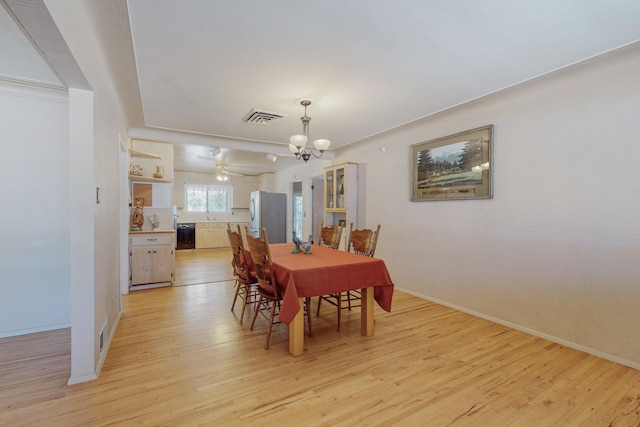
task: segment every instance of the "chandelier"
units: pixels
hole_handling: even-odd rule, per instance
[[[225,166],[220,165],[216,165],[216,179],[219,181],[227,181],[229,180],[229,176],[230,174],[227,167]]]
[[[317,158],[320,158],[330,145],[330,140],[326,139],[318,139],[313,142],[313,145],[319,153],[317,155],[311,147],[305,147],[308,139],[310,117],[307,116],[307,108],[311,103],[311,99],[303,99],[299,102],[304,107],[305,111],[304,115],[301,119],[303,126],[303,134],[299,135],[294,135],[290,137],[289,149],[295,156],[297,160],[303,159],[305,163],[309,160],[312,155]]]

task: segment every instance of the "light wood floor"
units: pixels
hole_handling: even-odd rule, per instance
[[[192,251],[194,250],[182,250],[176,251],[175,258],[175,278],[174,283],[176,286],[232,280],[234,276],[231,264],[232,252],[227,248]]]
[[[314,338],[305,337],[305,354],[295,359],[287,354],[287,326],[276,325],[270,350],[264,350],[265,328],[262,320],[252,333],[230,310],[232,284],[227,282],[142,290],[123,297],[124,312],[99,380],[66,387],[69,374],[69,329],[0,340],[0,425],[8,426],[320,426],[640,426],[640,371],[610,362],[395,291],[392,313],[376,308],[375,337],[361,337],[358,312],[344,315],[342,331],[336,331],[334,307],[324,307],[319,319],[314,317]]]

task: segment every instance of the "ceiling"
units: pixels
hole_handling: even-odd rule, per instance
[[[330,152],[452,107],[579,62],[640,40],[640,2],[636,0],[540,0],[536,1],[492,0],[481,1],[463,0],[355,0],[349,1],[171,0],[86,0],[82,4],[104,49],[107,64],[118,77],[117,88],[126,100],[125,109],[131,124],[130,136],[176,142],[176,170],[210,171],[214,160],[204,160],[211,145],[224,148],[214,161],[228,163],[232,172],[257,173],[290,166],[297,161],[287,156],[289,135],[302,133],[300,98],[310,97],[310,139],[326,138],[331,140]],[[20,41],[18,26],[10,29],[11,18],[0,12],[0,74],[54,83],[56,78],[39,64],[28,42]],[[284,118],[267,125],[243,122],[243,118],[253,109],[281,114]],[[275,163],[264,158],[267,153],[281,154]],[[22,0],[2,0],[11,5]]]

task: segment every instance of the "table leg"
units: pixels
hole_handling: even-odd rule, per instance
[[[292,321],[289,325],[289,351],[292,356],[299,356],[303,354],[304,350],[304,323],[305,311],[304,298],[299,298],[300,309]]]
[[[374,290],[373,286],[368,288],[362,288],[361,291],[361,336],[373,336],[374,332]]]

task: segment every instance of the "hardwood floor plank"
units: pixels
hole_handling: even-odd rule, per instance
[[[361,337],[359,311],[344,312],[341,331],[336,331],[335,311],[327,307],[314,321],[314,336],[305,338],[305,354],[297,358],[289,357],[287,326],[275,324],[270,350],[264,350],[265,322],[257,323],[254,332],[238,322],[238,314],[230,311],[234,282],[211,280],[211,269],[201,264],[190,277],[202,284],[135,291],[123,298],[123,314],[99,379],[92,382],[66,386],[69,375],[70,337],[69,329],[0,340],[0,425],[93,426],[219,425],[242,426],[286,425],[307,426],[390,426],[401,425],[508,426],[640,426],[640,372],[491,322],[484,320],[396,291],[391,314],[376,307],[375,336]],[[231,260],[221,253],[217,262],[222,268]],[[181,258],[182,268],[189,268],[188,255]],[[194,264],[206,263],[194,257]]]
[[[192,250],[177,250],[175,254],[175,276],[174,285],[178,286],[211,282],[233,280],[233,270],[231,264],[232,255],[230,248],[220,248],[222,249]]]

